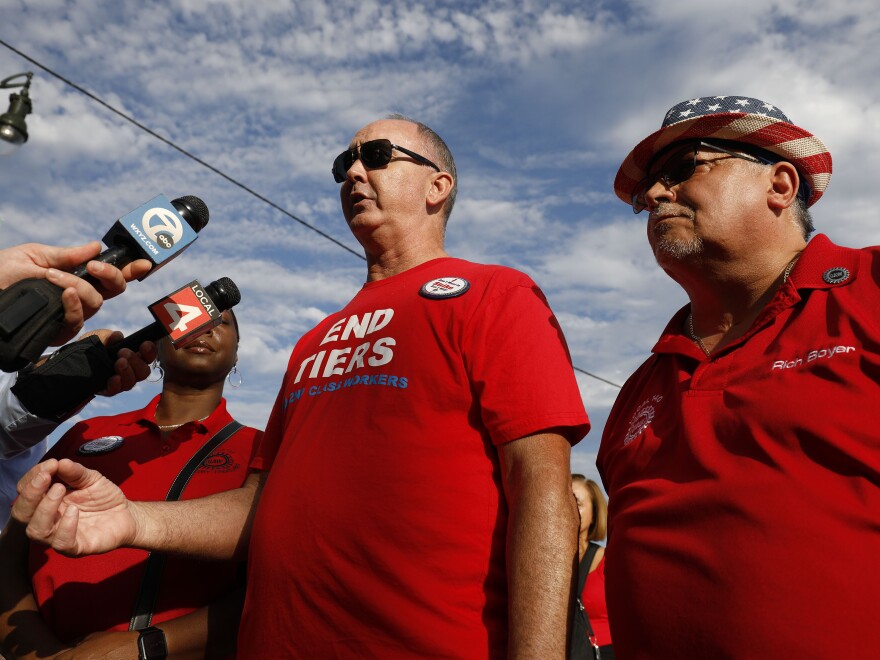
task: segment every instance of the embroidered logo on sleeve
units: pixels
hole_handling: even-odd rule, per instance
[[[653,420],[656,414],[655,404],[659,404],[663,399],[663,395],[654,395],[638,406],[631,419],[628,430],[623,442],[625,447],[646,430]]]
[[[422,286],[419,292],[423,297],[430,299],[441,299],[452,298],[463,295],[469,289],[470,284],[466,279],[455,277],[443,277],[429,281]]]

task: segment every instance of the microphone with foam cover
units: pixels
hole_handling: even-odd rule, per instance
[[[156,321],[120,341],[105,347],[96,336],[90,336],[62,347],[37,367],[30,366],[20,371],[12,391],[29,412],[41,417],[58,421],[68,418],[86,404],[97,393],[105,389],[108,379],[114,375],[114,366],[120,350],[126,348],[136,351],[144,341],[157,341],[167,336],[175,347],[183,346],[220,323],[222,312],[239,303],[241,298],[238,288],[230,278],[221,278],[203,287],[195,280],[149,306]]]
[[[109,248],[89,261],[99,261],[121,268],[137,259],[148,259],[153,266],[141,280],[178,255],[198,237],[198,232],[208,224],[209,212],[204,202],[196,196],[184,196],[168,202],[164,195],[159,195],[116,221],[102,239]],[[85,262],[72,271],[75,275],[93,283],[97,282],[88,275]]]
[[[183,346],[220,323],[222,311],[229,309],[239,303],[241,299],[240,290],[229,277],[223,277],[203,287],[195,280],[152,304],[149,308],[156,321],[126,337],[122,340],[106,347],[114,360],[120,349],[127,348],[136,351],[144,341],[157,341],[167,336],[175,347]]]
[[[170,201],[163,195],[159,195],[116,221],[102,240],[110,247],[93,260],[122,267],[138,259],[148,259],[152,265],[151,269],[139,279],[143,279],[178,255],[198,237],[198,232],[208,223],[209,213],[204,201],[194,196],[186,196]],[[64,329],[64,310],[61,298],[63,290],[44,279],[30,278],[17,282],[0,293],[0,369],[8,372],[17,371],[41,356],[45,350]],[[71,272],[95,285],[99,282],[87,274],[86,261]]]

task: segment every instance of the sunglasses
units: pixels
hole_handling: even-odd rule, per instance
[[[430,166],[440,173],[441,169],[437,165],[423,156],[398,145],[393,144],[387,139],[377,139],[362,143],[359,147],[353,147],[341,153],[333,162],[332,171],[336,183],[344,182],[348,171],[359,158],[366,169],[373,169],[386,166],[392,160],[392,151],[396,149],[419,162]]]
[[[655,183],[660,182],[668,188],[688,180],[695,172],[697,165],[732,158],[737,158],[760,164],[773,164],[770,160],[735,152],[715,144],[699,141],[685,146],[672,152],[656,170],[650,173],[639,182],[632,192],[631,201],[633,212],[637,214],[647,208],[646,194]],[[705,148],[726,154],[722,157],[707,159],[698,157],[700,148]],[[658,161],[655,156],[654,162]]]

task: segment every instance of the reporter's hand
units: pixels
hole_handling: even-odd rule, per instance
[[[121,349],[114,365],[115,373],[107,382],[107,387],[98,394],[105,396],[114,396],[119,393],[130,390],[139,382],[145,380],[151,372],[151,363],[156,359],[157,353],[155,344],[151,342],[144,342],[136,352],[126,348]],[[99,329],[83,335],[77,339],[82,339],[91,335],[97,335],[101,342],[106,346],[122,340],[124,336],[121,332],[104,329]]]
[[[98,262],[88,262],[86,271],[98,281],[97,287],[65,271],[75,267],[100,253],[102,245],[94,241],[85,245],[66,248],[30,243],[0,250],[0,288],[4,288],[22,279],[31,278],[43,278],[63,289],[62,298],[65,311],[65,330],[54,339],[52,345],[60,345],[70,340],[81,330],[85,321],[96,313],[105,299],[112,298],[125,290],[126,282],[146,274],[151,269],[151,263],[145,259],[136,260],[120,270],[114,266]]]
[[[68,556],[79,556],[102,553],[129,544],[135,538],[138,522],[135,517],[133,503],[128,501],[118,486],[99,473],[67,459],[50,459],[33,467],[18,483],[18,496],[12,508],[12,517],[27,525],[26,534],[31,540],[50,546],[58,552]]]

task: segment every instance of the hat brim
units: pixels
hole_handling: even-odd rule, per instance
[[[653,156],[671,144],[682,141],[698,139],[714,139],[734,141],[754,145],[776,154],[796,167],[801,177],[805,178],[811,193],[806,205],[811,206],[822,196],[831,178],[832,164],[831,155],[820,139],[797,126],[771,117],[748,113],[719,113],[685,120],[659,129],[640,142],[629,154],[620,166],[614,182],[614,189],[617,196],[627,204],[631,203],[633,190],[646,175],[648,167]]]

